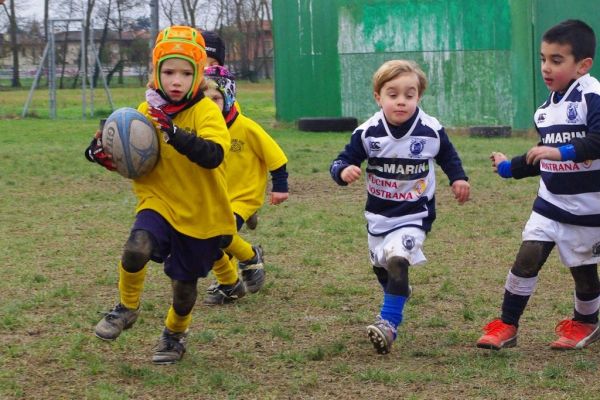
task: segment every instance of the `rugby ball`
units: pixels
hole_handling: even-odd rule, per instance
[[[116,110],[106,119],[102,132],[102,145],[105,152],[112,157],[117,172],[125,178],[134,179],[144,176],[154,168],[158,160],[159,154],[159,146],[157,134],[153,125],[143,114],[132,108],[124,107]]]

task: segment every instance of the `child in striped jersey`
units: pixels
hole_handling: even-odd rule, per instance
[[[220,107],[231,136],[231,148],[225,160],[228,191],[232,207],[239,231],[244,224],[264,203],[264,195],[267,184],[267,170],[272,178],[272,188],[269,203],[277,206],[288,199],[288,174],[286,170],[287,158],[283,151],[273,138],[257,123],[240,113],[235,102],[236,94],[235,78],[226,68],[219,66],[211,66],[206,69],[207,88],[204,93]],[[261,246],[253,246],[236,233],[227,242],[223,243],[225,252],[238,259],[243,281],[249,292],[255,293],[264,285],[265,275]],[[226,282],[219,278],[221,270],[229,269],[231,264],[223,264],[220,268],[216,267],[212,270],[217,278],[217,283],[209,286],[204,303],[208,305],[217,305],[235,300],[244,295],[239,285]]]
[[[477,347],[497,350],[516,345],[519,320],[535,288],[539,272],[553,248],[557,247],[561,261],[569,268],[575,284],[573,317],[560,321],[555,330],[559,338],[550,344],[550,348],[559,350],[580,349],[599,339],[598,314],[600,303],[600,283],[596,265],[600,258],[600,159],[600,83],[588,73],[592,65],[596,46],[595,34],[591,27],[579,20],[566,20],[551,28],[543,35],[541,47],[541,70],[544,81],[550,92],[548,99],[535,111],[534,120],[541,142],[525,154],[508,160],[504,154],[495,152],[491,155],[493,169],[502,177],[520,179],[525,177],[541,175],[539,190],[529,219],[522,233],[522,243],[506,280],[501,316],[484,327],[484,334],[477,342]]]
[[[350,142],[330,166],[331,175],[337,184],[344,186],[357,181],[361,175],[361,163],[367,160],[366,173],[367,198],[365,213],[367,221],[369,253],[374,272],[384,291],[383,305],[375,323],[367,327],[368,336],[379,354],[389,353],[396,336],[397,329],[403,318],[403,309],[411,290],[409,283],[409,267],[426,262],[422,249],[426,234],[430,230],[435,217],[435,196],[436,183],[434,171],[434,161],[441,166],[450,181],[452,191],[460,205],[469,199],[470,187],[460,159],[441,124],[418,107],[418,103],[426,89],[427,81],[424,73],[415,63],[403,60],[393,60],[385,63],[374,74],[373,80],[375,101],[382,108],[353,132]]]

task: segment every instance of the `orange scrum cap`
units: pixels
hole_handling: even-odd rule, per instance
[[[203,79],[203,71],[206,64],[207,57],[205,49],[205,42],[200,32],[193,28],[188,26],[172,26],[161,30],[157,36],[152,56],[153,68],[153,81],[162,92],[162,86],[160,82],[160,67],[162,62],[170,58],[181,58],[190,62],[194,67],[194,77],[191,90],[186,97],[188,100],[196,95]]]

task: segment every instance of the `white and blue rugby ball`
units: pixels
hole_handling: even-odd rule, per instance
[[[107,118],[102,131],[102,145],[105,152],[111,156],[119,174],[126,178],[135,179],[148,174],[156,165],[159,155],[159,144],[156,131],[152,123],[140,112],[133,108],[125,107],[116,110]]]

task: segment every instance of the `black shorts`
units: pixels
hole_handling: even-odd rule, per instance
[[[192,238],[177,231],[158,213],[149,209],[144,209],[137,214],[132,230],[145,230],[151,234],[155,242],[151,259],[156,262],[164,264],[164,271],[166,275],[175,280],[186,281],[196,280],[207,276],[215,262],[222,257],[223,253],[219,246],[221,236],[205,239]]]

